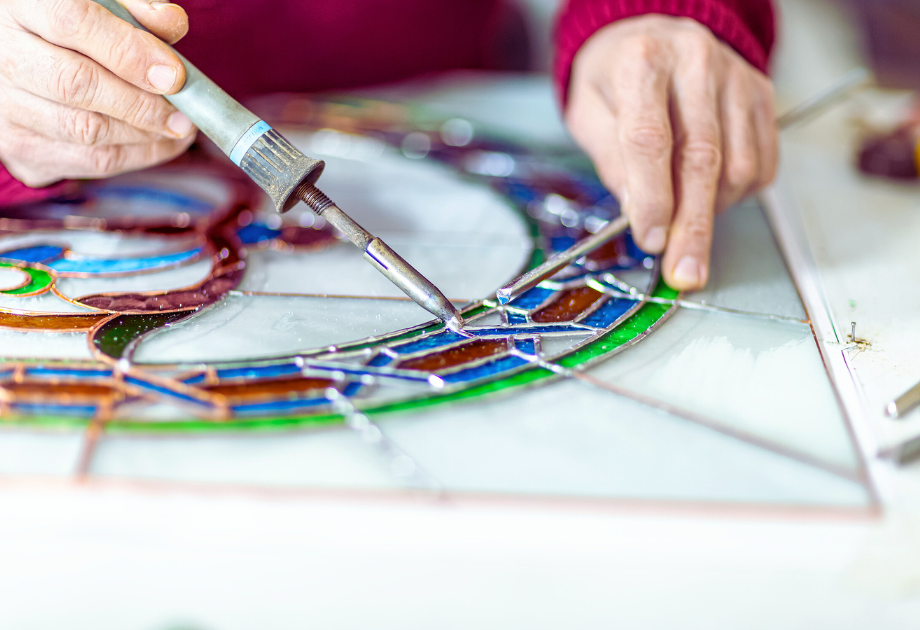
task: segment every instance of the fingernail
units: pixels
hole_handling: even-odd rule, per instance
[[[674,268],[673,277],[676,283],[682,286],[693,287],[699,286],[702,275],[702,267],[693,257],[687,256],[682,258]]]
[[[171,5],[172,3],[168,2],[156,1],[157,0],[150,2],[150,7],[158,11],[166,7]]]
[[[659,253],[664,250],[667,238],[667,232],[665,228],[661,227],[651,227],[646,233],[643,245],[645,250],[651,253]]]
[[[191,121],[185,114],[177,111],[170,115],[167,121],[167,127],[171,133],[181,138],[186,136],[191,130],[193,126]]]
[[[177,78],[177,71],[173,67],[161,64],[157,64],[150,67],[147,73],[147,80],[157,90],[163,92],[167,92],[175,85]]]

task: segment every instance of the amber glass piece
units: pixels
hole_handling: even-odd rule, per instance
[[[89,314],[20,314],[0,312],[0,327],[24,330],[41,330],[75,332],[88,331],[97,323],[111,316],[111,313]]]
[[[628,256],[628,250],[625,238],[621,236],[608,242],[587,255],[588,263],[586,266],[591,269],[602,269],[614,265],[623,257]]]
[[[122,397],[120,391],[108,385],[77,383],[53,383],[25,382],[23,383],[10,383],[0,386],[9,402],[66,404],[75,403],[97,403],[111,398]]]
[[[243,278],[243,269],[233,269],[207,280],[193,288],[152,294],[140,293],[120,293],[88,295],[76,299],[77,302],[90,307],[120,312],[154,312],[173,311],[181,309],[197,308],[218,301],[230,290],[235,288]]]
[[[540,323],[562,322],[571,321],[590,307],[602,297],[601,293],[589,287],[574,288],[562,292],[557,299],[545,307],[535,312],[532,316],[533,321]]]
[[[484,358],[504,353],[507,349],[507,342],[503,340],[489,340],[479,340],[434,354],[407,360],[400,363],[398,367],[404,369],[431,371],[443,370]]]
[[[333,384],[332,380],[316,378],[291,378],[254,382],[249,382],[211,385],[203,386],[202,389],[215,394],[221,394],[232,400],[250,400],[256,398],[275,398],[286,395],[294,395],[313,390],[324,390]]]
[[[312,249],[318,249],[328,246],[337,242],[334,231],[327,226],[321,229],[307,228],[296,226],[284,226],[281,231],[280,240],[294,247]]]

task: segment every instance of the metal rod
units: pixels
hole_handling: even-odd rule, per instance
[[[628,219],[624,214],[609,223],[594,234],[583,239],[570,248],[558,253],[542,264],[498,289],[495,294],[500,304],[506,304],[581,257],[619,235],[628,227]],[[857,90],[870,85],[871,73],[864,68],[856,68],[845,75],[821,92],[789,110],[776,119],[778,129],[783,130],[813,115]]]
[[[578,259],[596,249],[625,231],[629,225],[627,215],[621,215],[607,224],[595,233],[583,239],[568,249],[558,253],[542,264],[526,273],[519,278],[503,286],[496,291],[496,296],[500,304],[506,304],[512,300]]]
[[[776,123],[779,129],[784,130],[817,114],[829,106],[841,100],[855,92],[870,85],[872,77],[871,73],[865,68],[860,67],[852,70],[819,93],[788,110],[777,118]]]

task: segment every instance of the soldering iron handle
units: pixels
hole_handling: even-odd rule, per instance
[[[247,130],[260,121],[260,118],[236,101],[183,56],[172,48],[185,66],[186,80],[184,87],[177,94],[164,97],[185,115],[227,155],[231,152],[237,142]],[[139,29],[146,30],[131,14],[125,7],[115,0],[94,0],[115,15]]]
[[[270,196],[279,212],[288,211],[298,200],[296,192],[303,183],[313,184],[323,171],[324,163],[305,155],[294,147],[276,131],[224,91],[182,55],[171,48],[183,63],[186,71],[186,82],[180,92],[164,97],[184,114]],[[93,0],[115,15],[139,29],[146,30],[117,0]]]

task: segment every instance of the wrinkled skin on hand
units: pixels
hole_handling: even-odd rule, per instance
[[[702,288],[708,280],[713,216],[774,180],[778,154],[772,86],[769,79],[701,25],[693,20],[654,15],[631,18],[605,27],[593,35],[575,56],[565,120],[576,141],[590,155],[604,184],[621,200],[635,239],[646,252],[664,253],[662,270],[668,284],[683,291]]]
[[[177,92],[185,82],[185,71],[177,56],[156,36],[136,29],[89,0],[0,0],[0,161],[17,179],[32,187],[44,186],[66,178],[100,178],[159,164],[182,154],[194,140],[195,130],[190,121],[161,96]],[[185,35],[189,25],[185,11],[176,5],[145,0],[120,0],[143,26],[172,44]]]

